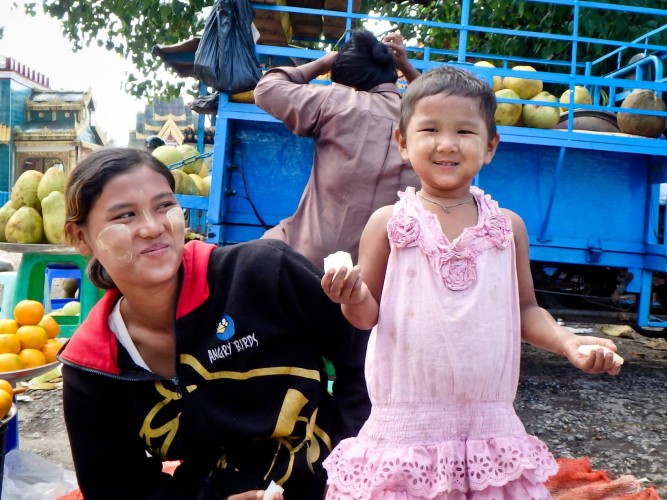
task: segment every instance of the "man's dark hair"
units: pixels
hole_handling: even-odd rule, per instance
[[[367,91],[383,83],[396,83],[397,75],[395,63],[392,55],[387,46],[378,40],[370,31],[361,29],[353,31],[350,40],[343,45],[331,66],[331,81],[348,86],[360,91]]]

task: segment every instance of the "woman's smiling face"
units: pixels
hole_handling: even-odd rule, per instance
[[[139,165],[131,170],[108,181],[99,197],[92,206],[85,225],[78,228],[76,240],[80,252],[87,255],[93,255],[99,260],[118,287],[122,290],[124,284],[136,284],[144,287],[164,284],[177,278],[183,249],[185,224],[182,211],[166,179],[147,166]]]

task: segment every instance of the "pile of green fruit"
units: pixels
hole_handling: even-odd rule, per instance
[[[527,100],[532,101],[527,104],[504,102],[499,102],[496,111],[495,120],[498,125],[515,126],[522,126],[547,129],[553,128],[558,124],[561,113],[567,111],[566,107],[541,104],[547,102],[565,105],[570,104],[571,92],[567,90],[558,98],[549,92],[544,90],[542,80],[522,77],[508,76],[502,78],[494,74],[493,81],[494,90],[497,98]],[[592,104],[592,98],[587,89],[582,86],[575,86],[574,93],[574,104]],[[515,66],[512,70],[527,72],[536,72],[535,68],[528,66]],[[478,61],[474,66],[494,68],[493,64],[486,61]]]
[[[522,126],[547,129],[554,128],[560,121],[561,113],[568,112],[568,103],[588,105],[592,104],[592,96],[585,86],[576,85],[573,92],[569,89],[565,90],[559,98],[543,89],[543,82],[536,78],[508,76],[503,78],[493,74],[493,87],[497,98],[518,100],[519,99],[532,101],[527,104],[508,102],[498,102],[497,109],[494,117],[496,124],[508,126]],[[639,109],[664,112],[666,108],[665,102],[652,90],[634,89],[621,104],[622,111],[617,114],[618,129],[623,133],[653,138],[659,137],[667,125],[667,119],[663,116],[627,112],[626,109]],[[528,66],[515,66],[512,70],[527,72],[535,72],[535,68]],[[496,68],[493,64],[487,61],[478,61],[475,66],[486,68]],[[561,105],[544,105],[545,102],[556,103]]]
[[[44,173],[34,170],[27,170],[19,176],[11,190],[10,200],[0,210],[0,242],[5,242],[25,244],[64,244],[65,208],[64,190],[66,175],[62,168],[54,166],[50,168]]]
[[[208,196],[210,191],[210,186],[211,178],[208,167],[201,157],[193,161],[188,162],[177,168],[171,169],[171,172],[175,179],[176,187],[175,192],[178,194],[201,196]],[[198,150],[192,146],[187,144],[179,146],[162,145],[155,149],[152,154],[166,166],[182,162],[191,158],[199,156]]]

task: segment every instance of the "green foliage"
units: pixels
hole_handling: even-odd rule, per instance
[[[151,96],[171,97],[179,94],[185,82],[171,83],[161,80],[157,71],[164,68],[164,62],[150,54],[154,45],[171,45],[187,40],[203,29],[205,21],[201,15],[202,8],[214,4],[213,0],[38,0],[26,4],[25,13],[34,15],[36,7],[40,4],[45,13],[61,21],[64,36],[70,41],[75,51],[94,44],[116,53],[132,62],[138,72],[127,75],[126,89],[130,94],[144,98]]]
[[[490,28],[501,28],[559,35],[572,35],[574,27],[573,6],[531,2],[520,0],[476,0],[471,3],[469,25]],[[507,57],[539,58],[555,61],[571,61],[573,45],[567,41],[505,34],[501,35],[470,31],[468,35],[467,53],[495,54]],[[667,22],[650,15],[580,7],[578,32],[580,36],[605,40],[629,42]],[[375,10],[384,15],[459,24],[461,15],[461,0],[440,0],[428,2],[404,1],[398,2],[377,2]],[[399,27],[405,39],[417,39],[430,47],[444,50],[445,54],[433,59],[447,60],[456,55],[459,44],[459,31],[418,25],[405,24]],[[613,50],[618,46],[595,43],[582,43],[577,46],[577,60],[581,62],[592,61]],[[598,0],[602,3],[619,4],[641,7],[655,8],[655,0]],[[663,32],[649,40],[652,45],[667,45],[667,32]],[[627,58],[640,50],[628,53]]]
[[[156,96],[168,98],[179,94],[184,82],[174,84],[162,81],[156,70],[164,68],[164,62],[150,54],[154,45],[169,45],[185,41],[202,30],[205,20],[201,15],[202,8],[213,5],[215,0],[28,0],[25,9],[28,14],[34,14],[40,5],[45,13],[61,21],[64,36],[71,41],[75,50],[94,44],[119,54],[133,63],[137,71],[127,76],[126,91],[140,98]],[[471,4],[470,25],[566,35],[573,34],[573,7],[521,0],[473,0]],[[570,42],[509,34],[497,35],[471,31],[468,36],[467,52],[480,54],[480,58],[487,54],[566,61],[571,60],[572,48]],[[582,7],[579,19],[579,33],[587,37],[610,40],[630,41],[665,23],[665,19],[645,15]],[[388,16],[453,23],[460,22],[461,0],[406,0],[395,2],[380,0],[363,0],[362,12],[374,11]],[[456,56],[459,42],[459,31],[404,23],[399,27],[405,39],[417,39],[430,47],[444,51],[437,59],[450,59]],[[578,61],[590,61],[612,50],[613,46],[597,44],[579,44],[577,55]],[[605,3],[649,7],[655,7],[656,0],[598,0]],[[656,45],[667,45],[667,31],[663,31],[649,42]]]

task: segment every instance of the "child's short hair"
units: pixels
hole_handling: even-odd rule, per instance
[[[478,99],[481,113],[486,123],[489,138],[496,136],[496,126],[494,118],[497,104],[495,94],[490,85],[471,72],[455,66],[446,64],[425,72],[409,85],[403,97],[401,107],[401,115],[399,123],[399,131],[405,136],[407,127],[415,108],[417,102],[423,98],[439,94],[451,95]]]

